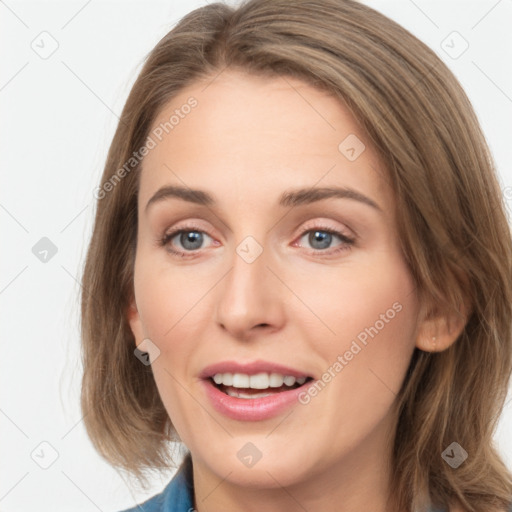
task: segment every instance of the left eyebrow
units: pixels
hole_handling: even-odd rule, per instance
[[[383,213],[382,209],[374,200],[355,190],[347,187],[340,188],[338,187],[324,187],[322,188],[310,188],[296,189],[284,192],[281,196],[279,202],[280,206],[294,206],[313,203],[322,200],[332,198],[338,198],[355,200],[367,205]]]
[[[283,207],[295,206],[309,204],[331,198],[351,199],[367,205],[383,213],[382,209],[374,200],[355,190],[347,187],[323,187],[321,188],[306,188],[294,189],[283,192],[279,199],[278,204]],[[207,206],[212,206],[217,203],[213,196],[204,190],[194,189],[173,185],[169,185],[161,188],[152,196],[146,205],[145,210],[147,210],[150,205],[167,199],[176,198],[196,204]]]

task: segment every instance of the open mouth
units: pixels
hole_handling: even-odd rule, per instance
[[[204,386],[205,393],[215,410],[224,416],[237,421],[264,421],[285,412],[289,408],[297,405],[299,394],[306,392],[299,388],[308,388],[314,385],[316,378],[302,371],[276,363],[261,361],[243,364],[227,361],[206,367],[200,375]]]
[[[297,378],[289,376],[284,376],[277,374],[259,374],[251,376],[240,374],[217,374],[209,378],[211,382],[217,389],[225,394],[235,398],[252,399],[261,398],[292,390],[303,386],[314,379],[311,377],[301,377]]]

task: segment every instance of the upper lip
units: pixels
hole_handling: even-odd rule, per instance
[[[221,373],[240,373],[249,375],[253,375],[264,372],[269,373],[277,373],[285,376],[304,377],[310,377],[310,375],[306,372],[269,361],[258,360],[249,362],[223,361],[209,365],[202,370],[199,376],[200,378],[205,379],[212,377],[216,374]]]

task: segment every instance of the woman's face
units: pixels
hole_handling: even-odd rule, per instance
[[[292,486],[321,475],[335,477],[381,472],[389,454],[394,421],[391,409],[406,372],[414,348],[418,306],[414,283],[399,248],[393,195],[382,165],[356,121],[336,99],[294,78],[267,79],[226,70],[211,82],[197,83],[183,91],[166,106],[153,126],[149,152],[144,160],[138,200],[138,234],[134,281],[136,310],[131,311],[130,322],[137,342],[153,355],[152,369],[162,400],[180,437],[191,451],[196,471],[218,483],[269,488]],[[309,378],[298,390],[282,381],[283,376]],[[215,374],[224,387],[218,389],[209,376]],[[256,393],[270,396],[254,399]]]

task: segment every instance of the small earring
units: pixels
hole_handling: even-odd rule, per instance
[[[433,349],[435,352],[436,348],[436,337],[434,337],[436,336],[432,337],[433,345]]]

